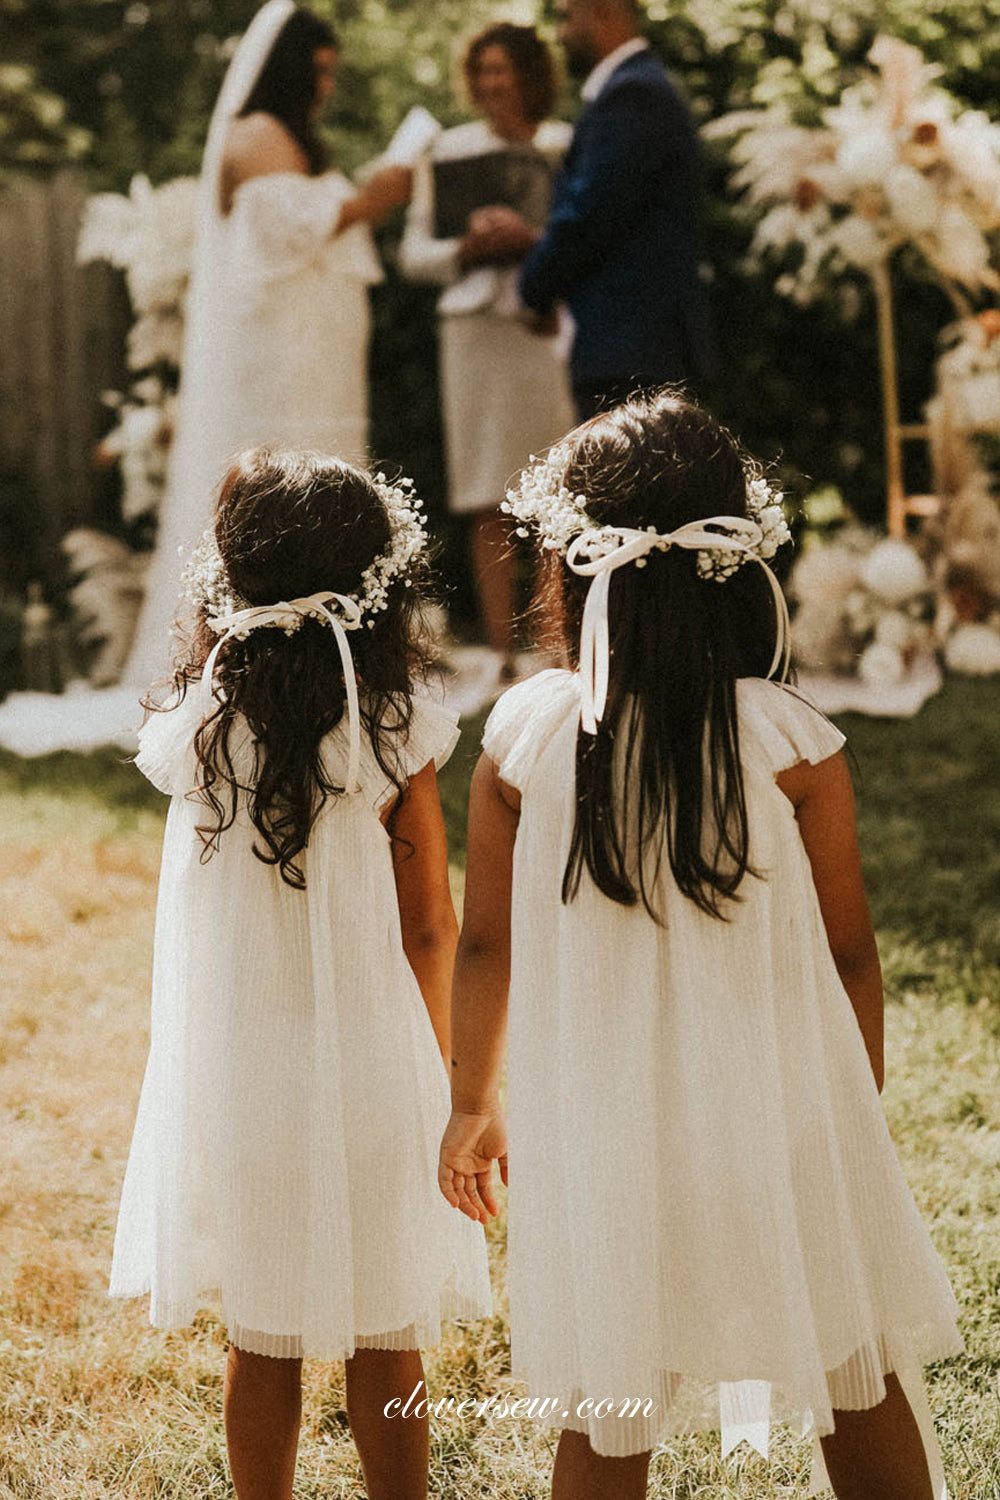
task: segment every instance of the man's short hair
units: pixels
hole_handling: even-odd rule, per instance
[[[593,8],[600,6],[619,10],[631,21],[637,25],[644,19],[645,13],[639,0],[584,0],[584,3]]]

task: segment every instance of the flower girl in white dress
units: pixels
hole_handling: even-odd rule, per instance
[[[423,520],[407,481],[393,486],[334,459],[257,449],[235,463],[222,484],[215,523],[190,571],[198,623],[173,695],[141,730],[138,765],[171,799],[164,841],[154,954],[151,1048],[120,1207],[110,1291],[128,1297],[150,1292],[150,1319],[157,1327],[180,1328],[207,1302],[220,1303],[231,1339],[224,1400],[230,1463],[239,1500],[290,1500],[297,1447],[302,1356],[346,1360],[348,1412],[371,1498],[421,1500],[427,1481],[427,1421],[385,1419],[386,1402],[408,1397],[422,1377],[420,1346],[438,1342],[442,1319],[487,1314],[490,1302],[483,1231],[451,1213],[435,1187],[435,1153],[447,1113],[448,996],[456,935],[436,774],[458,737],[452,716],[413,689],[422,664],[418,633]]]
[[[579,643],[578,672],[547,671],[508,691],[489,718],[470,808],[466,902],[453,993],[453,1113],[441,1150],[440,1182],[448,1202],[484,1222],[493,1211],[492,1160],[506,1161],[507,1129],[497,1098],[509,999],[509,1290],[513,1370],[540,1396],[559,1397],[556,1500],[633,1500],[644,1493],[650,1448],[670,1431],[722,1427],[723,1453],[745,1436],[765,1453],[771,1415],[793,1418],[818,1435],[812,1492],[831,1485],[842,1500],[940,1500],[945,1488],[919,1367],[961,1349],[954,1298],[903,1177],[878,1099],[883,1073],[881,974],[859,867],[850,784],[838,730],[773,675],[787,664],[787,610],[768,561],[788,536],[779,505],[732,439],[697,407],[668,392],[634,399],[574,430],[508,497],[511,511],[557,558],[568,649]]]

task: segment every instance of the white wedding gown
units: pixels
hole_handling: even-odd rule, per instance
[[[60,696],[17,692],[0,705],[0,745],[25,756],[115,744],[134,749],[140,697],[171,669],[171,629],[178,608],[184,551],[194,545],[211,521],[214,490],[233,456],[245,448],[265,444],[312,448],[363,464],[367,458],[369,287],[382,275],[368,226],[359,224],[332,238],[342,205],[356,190],[342,174],[329,171],[315,178],[287,172],[251,178],[238,189],[228,217],[210,212],[203,223],[190,295],[176,434],[144,602],[133,647],[120,684],[112,689],[79,689]]]

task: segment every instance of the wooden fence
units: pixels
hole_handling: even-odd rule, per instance
[[[124,346],[129,310],[121,275],[102,263],[83,267],[76,264],[76,243],[87,190],[80,174],[65,169],[46,181],[5,177],[0,183],[0,475],[27,480],[41,507],[43,548],[52,555],[66,530],[94,519],[94,445],[109,423],[99,400],[102,389],[120,388],[124,377]]]

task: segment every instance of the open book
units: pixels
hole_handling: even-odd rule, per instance
[[[435,237],[443,239],[459,237],[466,233],[469,217],[475,210],[496,205],[515,209],[530,223],[540,228],[545,224],[551,200],[555,168],[543,153],[530,145],[434,162],[433,171],[435,214]]]

